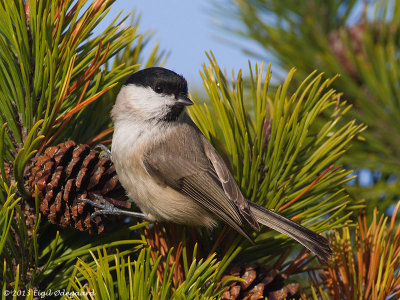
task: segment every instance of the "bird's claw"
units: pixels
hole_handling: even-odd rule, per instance
[[[108,159],[112,160],[112,154],[110,150],[104,145],[103,144],[99,144],[94,147],[95,149],[97,148],[103,150],[103,151],[100,155],[101,158],[110,158]]]
[[[118,208],[114,205],[99,195],[95,194],[92,195],[101,203],[88,199],[81,199],[77,201],[81,202],[86,203],[90,205],[99,209],[99,210],[95,211],[91,214],[91,218],[93,221],[95,217],[99,215],[122,215],[131,217],[135,217],[142,218],[146,219],[146,216],[142,213],[135,212],[121,209]]]

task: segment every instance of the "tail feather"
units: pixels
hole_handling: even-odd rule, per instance
[[[301,225],[265,208],[253,202],[249,201],[250,208],[256,219],[260,223],[266,226],[290,237],[294,239],[318,256],[322,261],[327,262],[332,254],[332,252],[329,246],[328,240],[322,236],[312,231]]]

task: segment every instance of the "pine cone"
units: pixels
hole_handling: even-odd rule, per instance
[[[13,183],[15,183],[13,176],[12,164],[9,162],[5,160],[4,160],[3,164],[5,173],[5,179],[12,182]],[[2,174],[0,172],[0,178],[2,178]]]
[[[270,300],[297,299],[301,299],[299,291],[299,283],[294,283],[284,286],[284,282],[287,278],[287,275],[281,273],[277,270],[265,265],[259,264],[253,264],[249,266],[234,267],[230,270],[229,275],[241,278],[245,280],[245,282],[234,282],[222,295],[222,299],[227,300],[248,300],[263,299],[266,297]]]
[[[35,185],[37,186],[40,203],[40,210],[43,215],[47,215],[49,220],[54,224],[58,224],[63,227],[72,226],[81,231],[89,231],[89,233],[100,233],[104,231],[105,222],[108,219],[103,215],[96,216],[94,220],[91,220],[90,216],[96,209],[92,205],[77,201],[80,199],[88,199],[98,202],[94,196],[96,194],[116,205],[120,207],[129,208],[129,203],[125,201],[119,201],[115,199],[124,195],[124,191],[118,180],[115,169],[110,159],[105,157],[100,157],[98,151],[93,150],[87,145],[82,144],[78,145],[74,141],[69,141],[53,147],[47,148],[43,154],[37,157],[31,165],[26,171],[27,177],[27,190],[35,197]]]
[[[337,59],[344,69],[354,80],[359,81],[360,79],[357,68],[353,63],[348,56],[347,51],[347,47],[341,36],[341,35],[345,29],[348,33],[350,38],[351,49],[354,53],[355,56],[360,54],[364,54],[362,46],[362,36],[366,30],[364,24],[360,23],[362,24],[358,24],[331,32],[329,36],[329,40],[330,46],[333,52]]]

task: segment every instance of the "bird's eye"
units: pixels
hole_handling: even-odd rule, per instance
[[[159,85],[158,84],[155,88],[155,92],[158,93],[162,93],[163,90],[161,86]]]

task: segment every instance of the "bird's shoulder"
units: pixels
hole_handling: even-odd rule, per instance
[[[180,122],[165,129],[163,133],[159,135],[157,139],[153,140],[150,147],[143,154],[143,160],[147,168],[156,169],[160,171],[170,170],[174,170],[176,176],[187,176],[195,172],[206,170],[212,167],[204,151],[203,135],[195,125],[185,121],[186,122]]]

